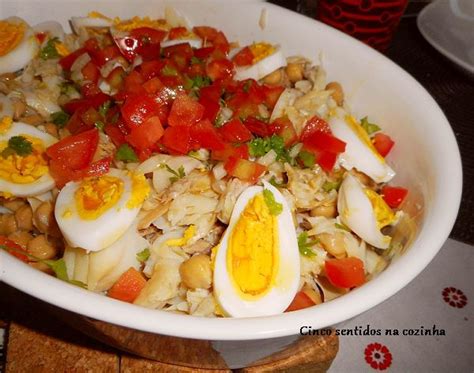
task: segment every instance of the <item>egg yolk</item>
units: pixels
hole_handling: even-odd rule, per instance
[[[124,188],[124,183],[120,178],[109,176],[102,176],[100,177],[84,179],[75,193],[76,206],[80,217],[86,220],[94,220],[116,204],[122,195]]]
[[[364,189],[365,193],[369,199],[372,205],[377,222],[377,228],[380,229],[392,223],[395,219],[395,215],[388,205],[386,203],[381,196],[374,191],[370,189]]]
[[[150,191],[150,187],[144,175],[138,174],[131,174],[130,176],[132,180],[132,191],[131,196],[126,206],[131,209],[133,209],[141,206],[141,205],[147,197]]]
[[[235,287],[240,291],[242,296],[253,299],[264,295],[271,287],[274,281],[277,271],[279,263],[278,249],[279,243],[277,221],[275,216],[271,215],[267,205],[264,200],[263,195],[259,194],[249,201],[236,224],[229,238],[229,245],[226,258],[228,271]]]
[[[185,231],[183,237],[175,239],[171,239],[166,241],[166,245],[171,246],[182,246],[186,245],[189,240],[195,235],[196,231],[196,226],[194,225],[190,225]]]
[[[0,156],[0,178],[9,182],[20,184],[29,184],[34,182],[49,172],[48,165],[44,155],[45,149],[43,143],[40,139],[23,134],[22,136],[32,143],[32,151],[30,155],[22,156],[15,154],[11,154],[6,157]],[[8,147],[8,143],[4,141],[5,142],[0,142],[0,153],[6,148]]]
[[[276,48],[270,44],[268,43],[262,42],[260,43],[255,43],[249,46],[249,48],[254,56],[253,60],[253,64],[254,64],[271,55],[276,51]]]
[[[4,116],[4,117],[0,119],[0,134],[4,134],[8,132],[12,126],[13,121],[11,117],[7,116]]]
[[[349,126],[356,134],[357,136],[364,144],[377,158],[381,163],[385,163],[385,160],[376,149],[374,146],[367,133],[362,127],[356,120],[355,118],[351,116],[347,116],[346,118],[346,122]]]
[[[91,18],[105,19],[106,20],[112,21],[112,19],[106,16],[99,12],[95,11],[92,11],[88,13],[88,17]]]
[[[161,30],[165,30],[169,29],[169,24],[168,26],[165,20],[153,20],[148,17],[141,18],[136,16],[131,19],[125,21],[121,21],[118,19],[114,20],[115,26],[118,30],[125,31],[130,31],[137,28],[147,27]]]
[[[23,38],[26,30],[26,26],[21,23],[13,23],[6,21],[0,21],[0,57],[4,56],[16,48]]]

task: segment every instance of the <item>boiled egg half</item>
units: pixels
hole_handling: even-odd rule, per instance
[[[382,249],[388,249],[392,237],[381,234],[381,229],[386,226],[392,224],[395,220],[395,216],[393,212],[380,195],[374,191],[363,186],[355,177],[350,174],[346,174],[339,190],[337,204],[340,220],[362,239],[374,247]]]
[[[150,190],[149,185],[144,176],[133,174],[123,170],[111,169],[107,174],[97,177],[92,177],[76,182],[70,182],[62,189],[57,198],[55,209],[55,216],[60,229],[70,246],[83,248],[88,251],[99,251],[109,246],[119,239],[127,230],[133,222]]]
[[[0,74],[11,72],[15,72],[24,68],[36,55],[39,49],[38,42],[31,27],[22,19],[18,17],[11,17],[0,21]]]
[[[280,46],[271,44],[264,42],[260,42],[258,43],[254,43],[248,46],[254,57],[251,65],[239,67],[236,68],[235,78],[238,80],[243,80],[250,79],[259,80],[278,69],[286,65],[286,60],[281,50]]]
[[[339,161],[342,167],[348,170],[354,168],[364,173],[378,183],[387,182],[391,180],[395,175],[394,170],[387,164],[385,160],[378,152],[372,143],[368,135],[356,120],[351,115],[346,115],[344,118],[334,117],[329,120],[329,124],[332,131],[335,136],[346,143],[346,147],[345,152],[339,155]]]
[[[214,263],[214,295],[220,307],[226,315],[233,317],[247,317],[273,315],[284,312],[293,299],[298,289],[300,273],[300,259],[296,235],[291,213],[286,201],[279,191],[267,182],[262,186],[253,186],[246,189],[239,197],[234,207],[229,225],[218,247]]]
[[[58,139],[30,125],[19,122],[13,122],[11,117],[5,116],[0,119],[0,191],[7,195],[19,197],[25,197],[38,195],[46,192],[54,187],[55,183],[49,172],[48,164],[45,155],[46,148],[55,143]]]

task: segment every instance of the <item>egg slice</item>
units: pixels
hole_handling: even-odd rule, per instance
[[[391,236],[386,236],[381,233],[381,229],[386,226],[392,224],[395,220],[395,215],[380,195],[370,189],[365,188],[354,176],[347,173],[339,189],[337,205],[340,220],[363,240],[376,248],[385,249],[389,247],[391,240]]]
[[[259,80],[278,69],[286,65],[286,60],[279,46],[263,42],[259,42],[248,46],[254,55],[253,63],[249,66],[237,67],[235,77],[238,80],[243,80],[250,79]]]
[[[25,197],[38,195],[46,192],[54,187],[55,183],[50,175],[47,161],[44,154],[47,147],[55,143],[57,139],[50,135],[30,125],[19,122],[13,122],[11,117],[3,117],[0,121],[0,163],[0,192],[12,195],[18,197]],[[31,144],[32,149],[31,153],[23,156],[17,154],[13,152],[8,153],[3,151],[8,147],[9,140],[15,136],[21,136]]]
[[[292,301],[298,289],[300,273],[300,260],[296,234],[290,210],[285,199],[277,189],[265,182],[263,187],[259,186],[253,186],[246,189],[239,197],[233,210],[229,225],[218,247],[214,263],[214,295],[224,313],[233,317],[248,317],[272,315],[282,313]],[[272,215],[266,201],[264,194],[273,196],[275,204],[281,204],[281,212],[277,215]]]
[[[45,40],[54,38],[58,38],[60,41],[64,41],[65,35],[62,25],[58,22],[54,21],[48,21],[40,23],[34,26],[33,25],[33,30],[36,34],[41,33],[39,34],[44,34],[46,36]]]
[[[385,160],[378,152],[372,143],[368,135],[352,116],[347,115],[344,119],[338,117],[334,117],[329,120],[330,127],[334,135],[346,143],[346,147],[345,152],[339,155],[339,161],[341,166],[347,170],[354,168],[364,173],[378,183],[387,182],[391,180],[395,175],[394,170],[387,164]]]
[[[100,13],[96,12],[91,12],[85,17],[71,17],[71,24],[74,32],[78,35],[80,28],[98,28],[111,27],[113,24],[113,20],[110,18],[105,16]]]
[[[149,186],[144,176],[133,174],[123,170],[111,169],[107,174],[97,177],[87,178],[78,182],[70,182],[62,189],[57,198],[55,209],[55,216],[60,229],[70,246],[83,248],[88,251],[99,251],[109,246],[119,239],[127,230],[133,222],[149,192]]]
[[[37,40],[32,29],[25,21],[18,17],[11,17],[4,20],[0,20],[0,74],[11,72],[15,72],[24,68],[36,55],[39,48]]]

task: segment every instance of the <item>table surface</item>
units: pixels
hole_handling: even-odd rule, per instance
[[[416,329],[422,326],[430,328],[434,325],[446,331],[447,336],[411,337],[363,336],[355,337],[341,337],[341,352],[330,370],[334,372],[343,371],[352,366],[352,371],[382,370],[391,365],[391,371],[405,371],[418,363],[420,371],[472,371],[474,364],[471,354],[466,355],[466,350],[474,345],[472,318],[473,314],[472,297],[472,282],[467,276],[473,264],[473,247],[449,240],[434,262],[410,285],[390,300],[369,312],[350,321],[342,327],[346,329],[364,328],[385,330],[404,327]],[[426,88],[442,108],[449,120],[457,139],[463,162],[464,181],[462,202],[458,218],[450,237],[474,245],[474,152],[474,81],[443,57],[425,41],[417,29],[415,17],[403,18],[391,46],[386,55],[407,71]],[[109,349],[86,338],[82,343],[110,353]],[[280,5],[294,8],[296,1],[274,0]],[[4,359],[1,346],[2,333],[0,324],[0,373]],[[426,360],[421,357],[433,355],[434,350],[440,358]],[[450,356],[441,358],[442,349],[450,350]],[[466,304],[460,302],[462,295],[466,296]],[[386,317],[400,312],[398,317]],[[405,317],[413,317],[409,323]],[[414,299],[416,303],[407,307]],[[66,336],[71,331],[63,331]],[[442,277],[435,271],[441,271]]]

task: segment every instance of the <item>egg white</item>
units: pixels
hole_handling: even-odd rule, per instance
[[[111,27],[113,23],[112,20],[99,17],[71,17],[71,24],[74,32],[77,34],[81,28],[94,28]]]
[[[202,41],[201,39],[189,38],[185,38],[181,39],[170,39],[162,41],[160,45],[163,49],[167,47],[186,43],[189,43],[192,48],[194,48],[198,49],[202,47]]]
[[[364,188],[358,180],[350,174],[347,173],[339,189],[337,205],[339,216],[341,221],[362,239],[371,245],[377,248],[384,249],[388,248],[392,237],[383,235],[377,225],[377,221],[372,204],[370,200],[364,191]]]
[[[64,41],[65,37],[65,33],[63,28],[61,24],[59,22],[53,21],[47,21],[38,24],[32,27],[34,32],[37,33],[43,33],[47,35],[49,39],[53,38],[57,38],[61,41]]]
[[[55,184],[54,180],[48,172],[32,183],[26,184],[22,184],[14,183],[0,178],[0,191],[9,193],[17,197],[27,197],[40,195],[54,188]],[[43,143],[45,149],[56,142],[58,142],[56,138],[30,125],[20,122],[13,122],[11,128],[5,133],[0,135],[0,141],[3,142],[3,141],[7,142],[11,137],[16,136],[26,135],[40,139]]]
[[[55,208],[55,216],[60,230],[70,246],[76,247],[80,247],[88,251],[99,251],[111,245],[121,237],[127,230],[133,222],[139,211],[141,206],[130,208],[126,206],[132,195],[132,181],[130,176],[124,171],[116,169],[112,169],[105,175],[120,178],[123,182],[123,190],[122,194],[114,206],[111,207],[94,220],[90,220],[82,219],[78,212],[75,200],[75,193],[80,186],[82,182],[68,182],[58,195]]]
[[[341,166],[347,170],[354,168],[364,173],[378,183],[387,182],[391,180],[395,175],[395,171],[386,163],[382,156],[376,154],[375,148],[370,149],[368,145],[364,143],[355,131],[351,127],[346,120],[338,117],[334,117],[329,120],[329,124],[334,136],[345,142],[346,146],[345,152],[339,155],[339,161]]]
[[[236,69],[235,78],[238,80],[243,80],[250,79],[259,80],[263,78],[267,75],[282,67],[286,65],[286,60],[281,50],[280,46],[276,46],[275,52],[252,65],[248,66],[238,67]]]
[[[300,274],[300,259],[296,234],[290,210],[285,199],[278,190],[264,181],[264,186],[253,186],[246,189],[239,197],[234,208],[229,225],[219,245],[215,259],[214,280],[214,294],[220,306],[227,315],[234,317],[244,317],[265,316],[283,313],[292,301],[298,289]],[[263,296],[255,300],[243,300],[234,286],[227,270],[227,262],[228,240],[248,202],[265,189],[271,190],[277,202],[283,204],[283,211],[277,216],[277,221],[279,240],[279,257],[277,274],[271,289]]]
[[[26,28],[22,39],[15,48],[5,55],[0,57],[0,74],[11,72],[15,72],[22,69],[35,57],[38,52],[39,48],[38,42],[31,27],[23,20],[18,17],[9,17],[4,21],[15,24],[24,24]]]

